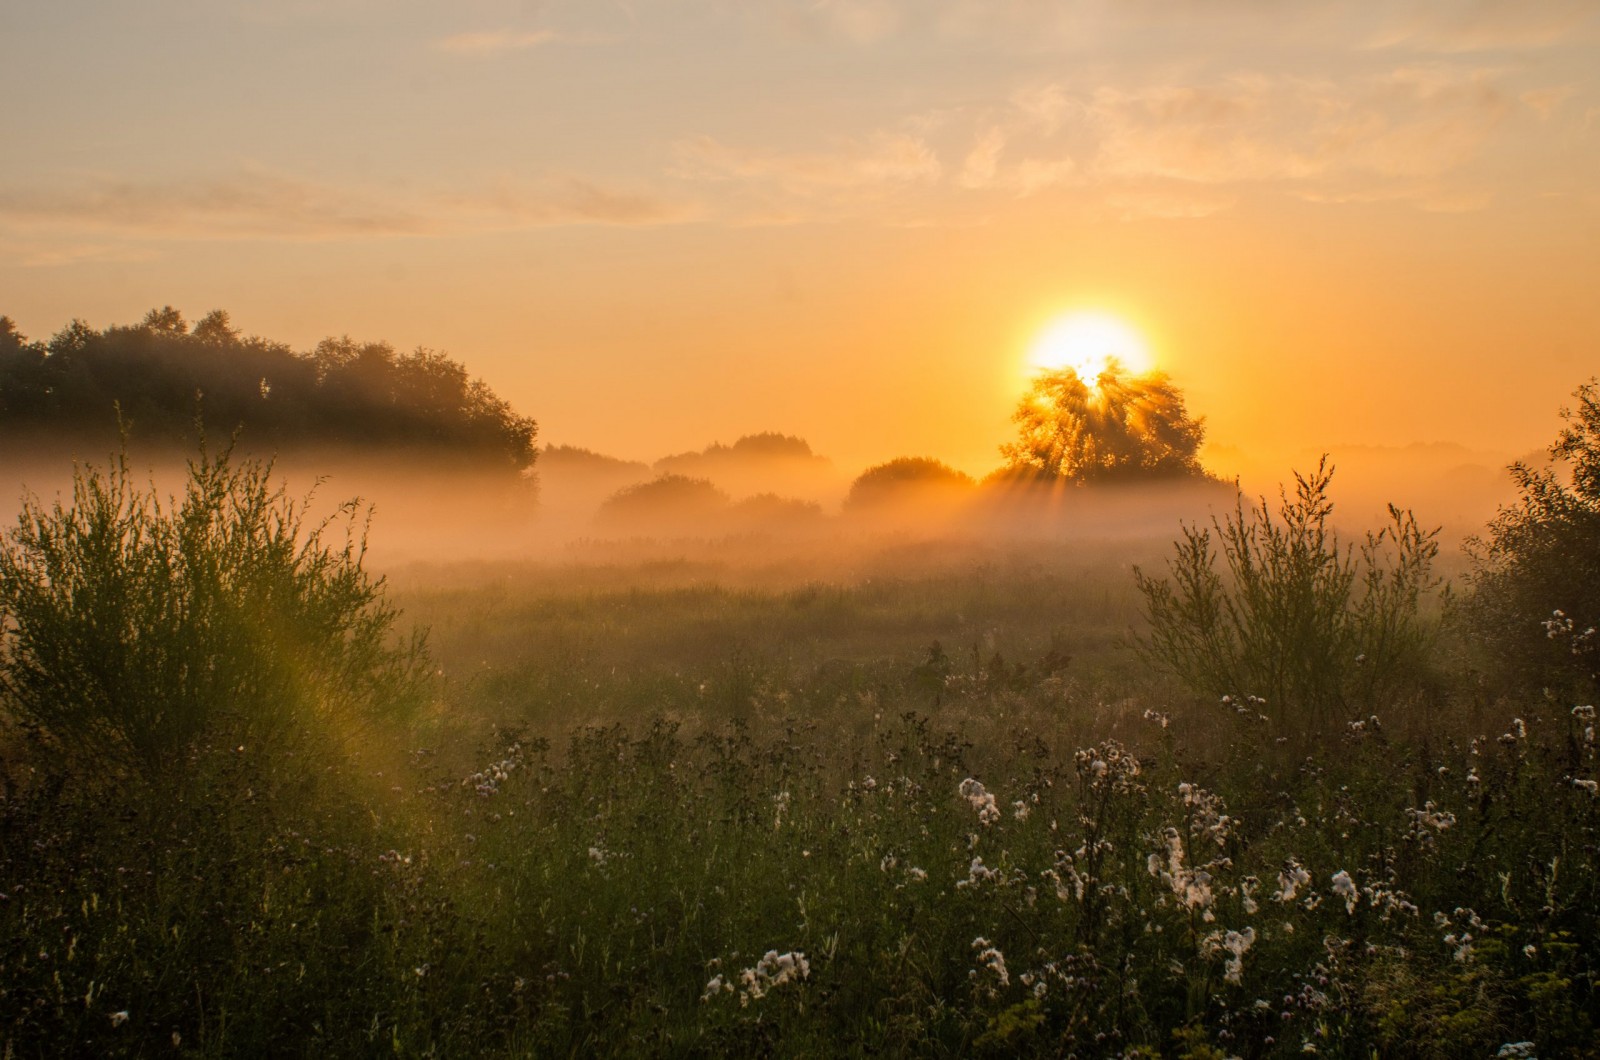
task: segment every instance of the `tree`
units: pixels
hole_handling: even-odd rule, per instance
[[[868,469],[855,479],[843,504],[845,511],[877,509],[886,505],[956,499],[968,494],[977,486],[971,477],[935,459],[923,457],[901,457]]]
[[[196,340],[209,344],[227,346],[236,344],[240,338],[240,332],[232,327],[229,315],[226,311],[218,309],[212,311],[202,318],[195,326],[192,333]]]
[[[1010,473],[1088,483],[1206,476],[1196,454],[1204,436],[1203,419],[1190,418],[1181,393],[1162,372],[1132,377],[1114,360],[1091,385],[1070,368],[1040,374],[1019,404],[1012,418],[1019,427],[1018,441],[1000,447]]]
[[[1469,542],[1474,592],[1465,605],[1470,626],[1482,644],[1518,675],[1545,684],[1563,675],[1600,681],[1600,572],[1600,381],[1591,380],[1576,391],[1577,407],[1560,412],[1566,424],[1548,450],[1552,463],[1540,468],[1519,461],[1508,468],[1520,496],[1515,504],[1502,508],[1483,536]]]

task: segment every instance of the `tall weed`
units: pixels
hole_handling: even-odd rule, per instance
[[[1169,564],[1170,578],[1156,578],[1134,568],[1151,630],[1136,642],[1143,654],[1203,696],[1240,696],[1277,720],[1325,724],[1336,709],[1369,705],[1380,696],[1397,691],[1418,673],[1438,627],[1422,604],[1441,585],[1432,568],[1438,553],[1437,530],[1422,531],[1411,512],[1390,506],[1391,523],[1355,545],[1341,543],[1329,525],[1334,505],[1328,494],[1333,474],[1325,456],[1311,475],[1296,474],[1295,497],[1282,496],[1276,517],[1265,500],[1247,511],[1241,499],[1234,513],[1208,527],[1186,525]]]

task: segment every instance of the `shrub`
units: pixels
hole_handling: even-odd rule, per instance
[[[844,510],[864,510],[917,502],[958,500],[971,492],[976,485],[971,477],[935,459],[923,457],[903,457],[869,468],[855,479],[843,504]]]
[[[191,461],[181,502],[134,483],[124,454],[106,467],[76,470],[70,507],[26,498],[17,524],[0,543],[0,709],[55,748],[155,775],[179,760],[203,736],[279,740],[321,719],[356,720],[418,701],[422,691],[425,656],[420,634],[397,643],[392,634],[397,613],[363,568],[365,536],[355,533],[356,503],[342,505],[337,516],[307,527],[306,500],[294,503],[272,484],[271,465],[205,452]],[[347,528],[342,546],[329,546],[324,535],[341,515]]]
[[[1134,569],[1151,630],[1137,642],[1141,652],[1203,696],[1255,696],[1279,722],[1297,710],[1314,724],[1324,723],[1334,708],[1369,703],[1415,676],[1436,631],[1436,623],[1423,615],[1422,600],[1440,585],[1431,568],[1438,552],[1437,531],[1422,531],[1411,512],[1390,506],[1391,525],[1368,535],[1358,548],[1340,543],[1328,524],[1334,506],[1328,495],[1333,472],[1325,457],[1311,476],[1297,474],[1294,500],[1283,494],[1276,520],[1264,499],[1248,512],[1239,500],[1233,514],[1207,528],[1186,525],[1169,564],[1171,578],[1154,578]],[[1213,533],[1225,568],[1219,571]]]
[[[1566,425],[1548,450],[1554,465],[1537,469],[1520,462],[1509,467],[1520,496],[1516,504],[1502,509],[1488,527],[1486,536],[1470,543],[1473,593],[1465,607],[1471,627],[1481,642],[1513,672],[1540,683],[1552,683],[1564,676],[1594,680],[1600,673],[1600,636],[1593,631],[1600,623],[1600,382],[1592,381],[1577,390],[1578,408],[1561,412]]]

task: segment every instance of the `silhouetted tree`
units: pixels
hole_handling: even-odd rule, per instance
[[[923,457],[902,457],[868,469],[854,480],[843,504],[845,510],[861,510],[904,501],[911,502],[934,498],[949,498],[970,492],[976,485],[970,476],[935,459]]]
[[[1600,548],[1600,381],[1592,380],[1575,392],[1578,407],[1561,411],[1565,425],[1548,451],[1553,463],[1541,468],[1518,461],[1509,470],[1520,496],[1515,504],[1502,508],[1483,537],[1469,543],[1474,591],[1465,609],[1482,643],[1518,675],[1540,683],[1553,683],[1563,676],[1600,680]]]
[[[1106,482],[1206,476],[1196,456],[1204,435],[1203,420],[1189,417],[1181,392],[1161,372],[1132,377],[1114,361],[1091,385],[1070,368],[1040,374],[1012,416],[1019,427],[1018,441],[1001,446],[1008,475],[1082,482]]]
[[[619,490],[600,506],[595,520],[603,526],[627,528],[634,531],[665,530],[680,531],[695,527],[703,521],[723,514],[730,506],[730,497],[709,481],[678,475],[665,475],[653,480]]]
[[[178,310],[168,306],[149,312],[138,325],[97,330],[76,319],[44,345],[26,343],[7,319],[0,337],[0,441],[45,438],[70,447],[116,441],[118,407],[136,443],[179,441],[191,431],[197,407],[211,431],[225,433],[239,428],[245,446],[277,449],[331,445],[412,454],[512,472],[528,469],[537,457],[535,422],[515,412],[449,356],[423,348],[402,356],[386,343],[358,343],[347,337],[325,340],[307,355],[262,338],[242,338],[223,310],[213,310],[191,332]]]

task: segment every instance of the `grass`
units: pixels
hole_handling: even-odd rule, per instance
[[[0,1055],[836,1055],[963,1056],[1594,1055],[1600,925],[1600,774],[1592,708],[1483,677],[1448,640],[1435,647],[1431,680],[1291,741],[1245,699],[1197,698],[1144,663],[1128,638],[1142,611],[1130,567],[1164,554],[1158,544],[1094,549],[900,548],[836,570],[744,578],[714,563],[460,566],[393,571],[387,600],[432,632],[433,708],[317,744],[196,740],[172,771],[88,774],[10,734],[0,824]]]

